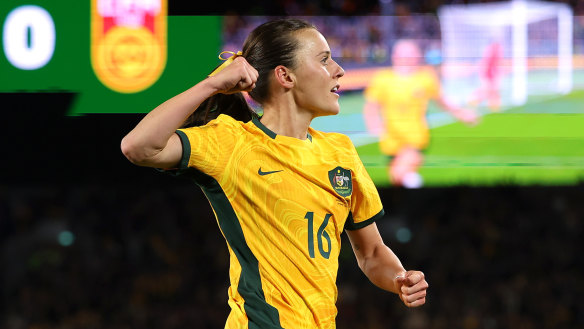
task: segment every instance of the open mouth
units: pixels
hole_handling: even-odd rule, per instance
[[[338,90],[340,86],[341,85],[336,85],[335,87],[331,89],[331,92],[336,93]]]

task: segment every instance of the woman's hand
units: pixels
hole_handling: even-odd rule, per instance
[[[395,278],[396,284],[400,298],[407,307],[417,307],[425,304],[426,298],[426,291],[428,287],[428,284],[423,273],[419,271],[406,271],[408,272],[403,272]]]
[[[239,56],[234,59],[232,63],[216,74],[208,78],[208,82],[216,91],[216,93],[231,94],[243,91],[251,91],[255,86],[259,74],[256,69],[251,66],[245,59],[244,57]]]

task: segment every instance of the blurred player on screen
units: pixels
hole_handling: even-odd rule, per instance
[[[501,104],[501,99],[499,85],[501,72],[500,68],[502,57],[502,45],[497,41],[492,41],[485,49],[479,67],[479,73],[480,85],[474,93],[470,103],[475,106],[486,100],[491,111],[499,111]]]
[[[375,75],[365,91],[366,103],[364,107],[365,122],[368,130],[372,133],[380,136],[380,151],[392,158],[388,167],[388,172],[390,180],[393,184],[411,188],[421,187],[423,184],[421,176],[417,172],[423,161],[421,151],[427,147],[429,140],[429,130],[426,120],[427,105],[430,100],[435,100],[442,109],[450,113],[459,120],[471,124],[477,123],[477,115],[472,111],[460,108],[448,103],[442,96],[440,82],[434,69],[421,63],[422,55],[420,48],[413,40],[402,39],[396,42],[392,51],[392,68],[381,70]]]

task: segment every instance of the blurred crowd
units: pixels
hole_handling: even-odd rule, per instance
[[[436,65],[441,63],[441,25],[436,12],[441,4],[485,3],[489,1],[463,1],[395,2],[341,1],[342,5],[329,7],[335,2],[330,2],[328,6],[317,9],[317,3],[304,4],[297,1],[285,1],[277,12],[306,19],[315,25],[326,38],[337,61],[346,68],[359,68],[391,64],[390,55],[391,46],[398,39],[415,39],[422,50],[426,63]],[[261,11],[246,15],[236,11],[227,11],[223,27],[223,50],[233,51],[241,49],[247,35],[257,26],[270,18],[270,11],[266,12]],[[557,34],[558,24],[556,19],[544,19],[532,25],[529,31],[529,55],[534,57],[557,54],[558,50]],[[572,4],[575,17],[573,29],[574,35],[574,54],[584,54],[584,2]],[[478,35],[472,34],[468,44],[473,44]],[[487,38],[492,31],[485,29],[483,38]],[[506,57],[510,57],[510,49],[506,49]],[[355,5],[346,5],[351,2]]]
[[[312,22],[326,38],[332,52],[341,64],[347,68],[390,64],[390,46],[396,39],[407,38],[415,38],[424,49],[439,46],[440,32],[440,25],[436,16],[430,15],[408,15],[400,16],[299,16]],[[223,35],[224,41],[223,50],[240,49],[251,30],[270,18],[263,16],[226,16],[224,20],[224,26]]]
[[[0,187],[0,243],[1,285],[0,327],[6,329],[31,329],[222,328],[227,317],[228,257],[226,246],[204,195],[193,184],[169,178],[173,185],[147,187],[104,185],[65,187]],[[420,309],[407,309],[396,296],[373,286],[360,271],[344,234],[337,282],[339,289],[337,327],[341,329],[380,328],[428,329],[433,328],[582,328],[584,324],[584,305],[579,299],[584,293],[582,242],[584,206],[581,202],[582,188],[509,188],[469,189],[382,190],[381,195],[387,215],[377,223],[384,240],[400,257],[407,268],[423,269],[430,284],[428,303]]]
[[[317,1],[303,0],[256,0],[252,2],[230,1],[200,3],[173,1],[169,3],[169,12],[188,12],[192,14],[213,13],[224,15],[234,14],[241,15],[280,15],[303,16],[334,15],[346,16],[365,15],[407,15],[411,13],[426,13],[435,14],[441,5],[454,4],[470,4],[509,1],[509,0],[393,0],[321,0]],[[580,0],[545,0],[551,2],[565,3],[576,9],[578,15],[582,15],[584,8]]]

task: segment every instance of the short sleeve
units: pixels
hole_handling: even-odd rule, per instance
[[[202,126],[179,129],[176,132],[180,139],[183,149],[179,170],[183,170],[193,168],[209,176],[216,178],[223,173],[226,166],[234,149],[240,130],[236,120],[226,115],[221,115],[216,119]]]
[[[353,190],[351,198],[351,210],[345,224],[345,229],[350,230],[354,230],[362,228],[372,223],[384,215],[383,207],[377,189],[366,170],[355,149],[352,143],[350,143],[354,154],[354,167],[352,180],[353,184]]]

